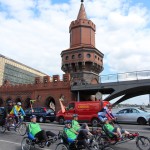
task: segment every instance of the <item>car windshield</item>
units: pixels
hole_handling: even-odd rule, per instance
[[[45,112],[50,113],[51,113],[55,112],[51,109],[47,109],[47,111]]]

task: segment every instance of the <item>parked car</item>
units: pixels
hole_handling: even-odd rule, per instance
[[[32,109],[34,110],[33,111],[32,113],[31,108],[26,109],[25,112],[26,115],[24,119],[26,120],[24,121],[30,121],[30,116],[32,115],[36,115],[38,123],[39,122],[46,122],[48,119],[51,123],[52,122],[55,120],[56,115],[54,110],[50,108],[42,107],[36,107]]]
[[[150,116],[150,113],[147,112],[139,109],[137,108],[126,108],[121,110],[115,114],[114,115],[116,118],[117,116],[117,120],[118,122],[127,123],[137,123],[142,125],[146,124],[149,120]]]
[[[6,111],[4,107],[0,107],[0,125],[1,127],[4,123],[6,116]]]

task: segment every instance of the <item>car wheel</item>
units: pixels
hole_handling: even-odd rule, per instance
[[[59,124],[63,125],[64,123],[64,119],[65,118],[61,117],[59,119]]]
[[[93,118],[91,122],[91,123],[93,127],[97,127],[98,126],[99,120],[97,118]]]
[[[40,123],[44,123],[45,121],[46,120],[42,117],[39,117],[39,121]]]
[[[54,122],[54,119],[51,119],[50,122]]]
[[[149,127],[150,125],[150,118],[148,121]]]
[[[139,123],[137,124],[144,125],[146,124],[146,122],[145,118],[141,118],[143,117],[139,118],[138,118],[137,122]]]

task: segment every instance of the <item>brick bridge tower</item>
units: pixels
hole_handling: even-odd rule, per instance
[[[70,48],[62,51],[61,55],[62,59],[62,64],[61,69],[66,73],[70,73],[71,77],[71,80],[73,84],[97,84],[99,81],[99,73],[102,72],[103,68],[103,57],[104,55],[99,50],[95,48],[95,35],[96,27],[94,23],[90,20],[87,17],[84,6],[83,1],[84,0],[81,0],[81,4],[79,12],[76,20],[71,22],[69,30],[70,34]]]

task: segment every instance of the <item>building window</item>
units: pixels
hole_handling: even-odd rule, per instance
[[[82,58],[82,54],[78,54],[78,58]]]
[[[75,59],[75,55],[72,55],[72,59]]]
[[[91,57],[91,54],[88,54],[86,55],[88,59],[89,58]]]
[[[66,56],[65,59],[68,60],[69,58],[69,56]]]
[[[95,59],[97,59],[97,55],[95,55]]]

